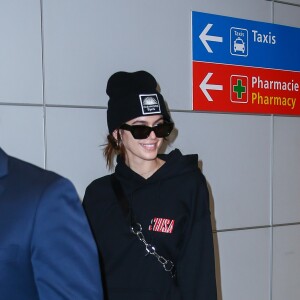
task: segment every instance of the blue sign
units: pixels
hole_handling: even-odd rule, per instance
[[[192,28],[193,54],[193,61],[211,62],[236,65],[296,71],[300,71],[300,29],[292,27],[267,23],[222,16],[198,12],[192,12]]]

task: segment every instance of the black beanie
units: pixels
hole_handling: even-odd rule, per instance
[[[109,97],[107,115],[107,122],[109,133],[111,133],[116,129],[118,129],[121,125],[130,120],[141,116],[161,114],[166,121],[170,122],[171,119],[162,95],[157,90],[157,83],[154,77],[149,73],[145,71],[139,71],[131,73],[122,71],[115,73],[109,78],[107,85],[106,92]]]

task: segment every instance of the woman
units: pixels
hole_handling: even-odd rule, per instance
[[[83,203],[86,212],[97,243],[101,259],[106,297],[111,300],[217,300],[216,294],[213,247],[209,205],[209,199],[206,181],[199,168],[197,155],[183,156],[177,148],[168,154],[157,154],[165,139],[172,132],[173,124],[162,96],[157,90],[157,82],[152,75],[144,71],[132,72],[118,72],[112,75],[107,84],[107,93],[110,98],[108,102],[107,121],[109,133],[107,146],[104,151],[108,166],[112,168],[115,154],[117,154],[117,164],[114,173],[95,180],[87,188]]]

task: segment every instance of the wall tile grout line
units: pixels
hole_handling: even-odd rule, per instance
[[[107,109],[107,107],[105,106],[82,105],[57,104],[46,104],[24,103],[2,102],[0,102],[0,105],[13,106],[33,106],[37,107],[56,108],[71,108],[92,109]],[[267,116],[272,117],[272,115],[268,114],[264,114],[240,113],[236,113],[234,114],[230,112],[217,112],[199,111],[175,109],[170,109],[171,114],[172,112],[199,114],[209,114],[218,115],[216,114],[225,115],[232,115],[239,116],[237,115],[253,116],[257,117],[262,116]],[[300,116],[294,115],[285,115],[281,114],[278,116],[283,117],[296,118]]]
[[[252,226],[248,227],[232,228],[223,229],[217,230],[213,230],[213,233],[218,233],[229,232],[236,231],[249,230],[262,229],[271,228],[271,229],[280,227],[293,226],[299,226],[300,224],[300,222],[295,222],[293,223],[288,223],[276,224],[270,225]]]
[[[274,183],[274,145],[275,147],[274,138],[274,114],[271,119],[271,135],[270,164],[270,223],[272,227],[271,229],[270,236],[270,281],[269,285],[270,291],[270,300],[274,299],[273,298],[272,292],[273,288],[273,270],[274,242],[274,223],[273,225],[274,219],[274,195],[273,191]]]
[[[5,106],[21,106],[25,107],[23,106],[36,107],[43,107],[43,105],[42,104],[26,103],[20,103],[4,102],[0,102],[0,105]]]
[[[293,6],[300,7],[300,4],[287,1],[275,0],[267,0],[265,1],[272,2],[273,7],[275,2],[276,3],[288,5]]]
[[[269,292],[270,300],[274,299],[273,298],[273,273],[274,251],[274,223],[273,225],[274,219],[274,195],[273,191],[274,183],[274,149],[275,145],[274,140],[274,115],[272,115],[271,122],[271,131],[270,152],[270,205],[270,223],[272,227],[270,233],[270,255],[269,259],[270,267],[269,273],[270,271],[269,286]],[[274,2],[273,0],[271,8],[272,21],[273,25],[275,20],[274,6]]]
[[[42,99],[43,105],[42,103],[43,111],[43,132],[44,152],[44,168],[47,169],[47,121],[47,115],[45,101],[45,73],[44,52],[44,26],[43,21],[44,23],[43,14],[43,0],[40,0],[40,18],[41,38],[41,55],[42,75]]]

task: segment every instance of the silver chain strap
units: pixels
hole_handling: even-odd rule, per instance
[[[142,227],[140,223],[137,223],[131,226],[131,232],[136,235],[141,242],[145,245],[146,253],[147,256],[148,254],[153,255],[157,259],[159,263],[161,263],[163,267],[166,272],[170,272],[171,277],[173,278],[175,277],[174,264],[171,260],[168,260],[161,256],[157,253],[155,247],[146,241],[144,236],[142,232]],[[134,225],[135,227],[135,228],[133,227]]]

